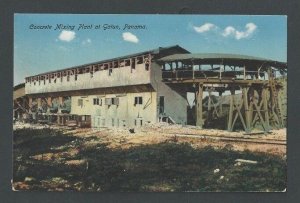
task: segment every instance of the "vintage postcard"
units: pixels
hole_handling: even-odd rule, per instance
[[[213,192],[236,191],[282,192],[287,190],[286,124],[287,118],[287,16],[215,15],[111,15],[89,14],[14,14],[14,70],[13,171],[12,190],[17,191],[33,191],[152,192]]]

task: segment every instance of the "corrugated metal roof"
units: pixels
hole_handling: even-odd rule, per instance
[[[276,61],[264,58],[251,56],[235,54],[212,53],[197,53],[195,54],[175,54],[164,57],[158,60],[159,61],[163,62],[182,61],[192,61],[190,60],[198,61],[202,61],[208,62],[206,61],[224,60],[224,62],[261,62],[277,67],[282,67],[286,68],[287,64],[283,62]]]

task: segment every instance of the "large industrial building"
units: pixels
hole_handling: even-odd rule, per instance
[[[128,127],[141,126],[145,123],[154,123],[158,121],[160,115],[167,115],[177,123],[186,124],[187,121],[186,108],[177,108],[180,106],[186,107],[186,98],[178,93],[162,82],[161,66],[154,62],[156,59],[177,53],[189,53],[188,51],[178,46],[161,48],[144,52],[83,65],[62,70],[54,71],[32,76],[26,78],[25,91],[29,98],[29,107],[37,103],[37,110],[41,109],[43,113],[54,113],[57,117],[58,123],[65,123],[64,119],[69,119],[64,115],[68,114],[81,116],[80,120],[90,120],[92,127],[114,127],[124,126]],[[67,100],[71,104],[68,110],[64,108]]]
[[[200,126],[204,125],[204,108],[206,112],[205,120],[209,120],[220,114],[220,105],[216,105],[211,98],[211,92],[218,92],[220,96],[227,91],[231,95],[228,110],[226,114],[226,126],[227,130],[233,130],[236,122],[241,122],[245,131],[251,131],[259,122],[267,132],[274,121],[277,126],[284,126],[284,119],[278,94],[283,86],[276,78],[284,76],[287,68],[285,63],[259,58],[239,55],[223,54],[193,54],[178,45],[143,52],[54,71],[26,77],[25,82],[25,101],[15,103],[16,109],[28,109],[16,114],[17,119],[23,117],[22,112],[30,115],[32,121],[50,121],[62,125],[70,125],[94,127],[138,127],[150,123],[166,121],[184,125],[188,123],[188,116],[193,117],[195,125]],[[195,96],[194,116],[189,116],[187,97],[187,92],[193,92]],[[203,106],[203,91],[208,91],[208,103]],[[240,100],[234,97],[236,91],[242,91]]]

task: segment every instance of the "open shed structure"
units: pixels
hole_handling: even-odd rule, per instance
[[[162,67],[162,76],[163,82],[170,86],[174,90],[183,94],[190,92],[195,92],[195,97],[196,125],[202,127],[204,123],[203,120],[203,92],[208,91],[209,98],[208,107],[208,115],[207,119],[211,119],[212,114],[219,108],[210,101],[212,92],[218,92],[220,96],[225,92],[230,94],[230,104],[227,122],[227,130],[233,131],[238,120],[239,120],[247,134],[257,125],[261,125],[266,133],[274,126],[278,128],[285,126],[285,119],[283,115],[281,101],[278,92],[283,88],[283,84],[280,82],[280,78],[285,78],[287,71],[287,64],[285,63],[251,56],[227,54],[174,54],[159,59],[158,62]],[[235,97],[236,92],[242,92],[241,100]]]

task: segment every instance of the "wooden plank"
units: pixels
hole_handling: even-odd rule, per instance
[[[236,122],[236,121],[238,117],[238,113],[236,112],[235,116],[232,123],[231,130],[232,131]]]
[[[248,132],[249,132],[251,127],[250,114],[249,110],[248,97],[248,92],[249,88],[247,87],[243,87],[242,91],[243,97],[244,108],[245,120],[245,131]],[[241,112],[239,112],[239,113],[241,117],[241,121],[242,119]]]
[[[262,94],[263,106],[264,113],[265,119],[265,124],[269,132],[270,129],[269,116],[268,102],[267,99],[267,93],[268,89],[267,88],[263,88]]]
[[[260,109],[255,101],[254,105],[257,111],[257,114],[260,119],[260,121],[266,133],[267,132],[268,132],[269,129],[266,127],[264,120],[261,114]]]
[[[38,109],[39,108],[41,107],[41,102],[42,102],[41,98],[37,98]]]
[[[280,116],[280,117],[279,120],[280,118],[280,123],[281,127],[284,127],[284,120],[282,114],[282,102],[281,97],[277,96],[277,100],[278,110],[280,112],[278,112]]]
[[[228,119],[227,128],[228,131],[232,131],[232,124],[233,108],[233,103],[235,91],[233,88],[231,91],[230,102],[229,115]]]
[[[32,97],[29,97],[29,106],[31,109],[33,98]]]
[[[203,86],[204,85],[200,84],[198,85],[197,98],[196,103],[197,101],[196,110],[196,125],[200,127],[204,126],[203,125],[203,119],[202,104],[203,90]]]
[[[196,83],[209,84],[231,84],[248,85],[246,86],[253,84],[267,84],[268,82],[269,81],[259,80],[252,80],[234,79],[224,79],[214,78],[192,79],[188,79],[176,80],[176,78],[163,78],[163,82],[166,83],[192,83],[192,84],[196,82]]]
[[[236,108],[237,110],[237,112],[241,121],[245,131],[248,132],[250,131],[248,130],[246,125],[244,119],[240,110],[241,110],[242,104],[240,108]]]
[[[211,105],[212,101],[211,96],[211,91],[212,91],[210,87],[208,90],[208,105],[207,120],[210,121],[211,121],[212,117],[212,110],[210,109],[212,109]]]
[[[245,131],[246,131],[246,125],[243,117],[241,112],[241,108],[242,108],[244,104],[243,97],[237,105],[234,100],[233,103],[233,111],[237,110],[236,111],[236,112],[232,125],[231,129],[232,131],[236,122],[237,118],[240,118],[241,121]]]

